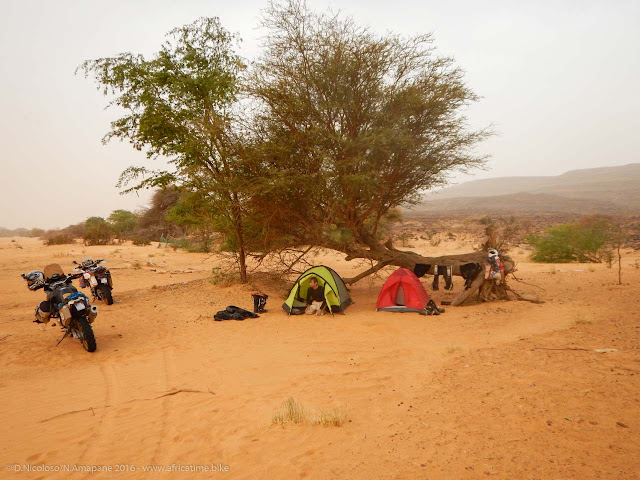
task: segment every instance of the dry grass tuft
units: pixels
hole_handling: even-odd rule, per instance
[[[577,325],[589,325],[593,324],[593,321],[585,318],[580,314],[577,314],[575,317],[574,324]]]
[[[333,407],[326,410],[322,409],[317,412],[317,417],[314,424],[323,426],[327,427],[331,426],[338,427],[342,426],[345,422],[347,418],[346,412],[343,408],[339,407]]]
[[[343,426],[347,419],[346,408],[336,406],[326,409],[319,409],[314,412],[310,410],[301,403],[292,397],[288,397],[276,410],[272,417],[272,425],[279,425],[283,426],[288,423],[294,423],[300,425],[316,425],[328,427],[332,426],[337,427]]]
[[[278,409],[277,409],[272,418],[272,424],[284,425],[285,424],[291,422],[298,424],[304,424],[308,423],[307,412],[305,407],[298,401],[292,397],[288,397]]]

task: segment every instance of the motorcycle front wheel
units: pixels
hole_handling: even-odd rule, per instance
[[[110,286],[106,284],[104,284],[100,287],[102,291],[102,299],[105,301],[107,305],[111,305],[114,303],[112,295],[112,290]]]
[[[94,352],[97,347],[95,337],[91,326],[85,317],[80,318],[75,320],[75,329],[80,341],[85,349],[89,352]]]

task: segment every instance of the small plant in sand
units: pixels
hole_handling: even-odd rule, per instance
[[[237,275],[235,272],[224,269],[221,267],[212,267],[212,273],[210,279],[211,283],[215,285],[225,286],[229,286],[235,283],[239,280]]]
[[[301,403],[292,397],[288,397],[278,409],[277,409],[272,418],[272,424],[283,425],[290,422],[298,424],[304,424],[308,423],[307,410]]]
[[[555,275],[557,272],[556,268],[554,267],[556,266],[551,266],[549,273],[553,275]]]
[[[461,348],[457,346],[451,345],[447,345],[445,349],[445,353],[448,354],[453,354],[461,350]]]
[[[317,412],[317,417],[314,424],[324,426],[333,426],[338,427],[342,426],[345,422],[347,417],[346,413],[342,408],[338,407],[334,407],[326,410],[322,409]]]
[[[131,265],[133,269],[140,269],[142,267],[142,263],[138,260],[135,260]]]
[[[347,420],[347,414],[345,408],[336,406],[326,409],[319,409],[315,412],[310,410],[292,397],[288,397],[276,410],[272,417],[272,424],[283,426],[288,423],[294,423],[300,425],[316,425],[328,427],[330,426],[339,427],[343,425]]]
[[[631,265],[637,270],[639,270],[640,268],[640,262],[637,258],[634,263]]]
[[[595,267],[591,266],[589,266],[588,269],[589,272],[595,272]]]
[[[575,318],[574,323],[576,325],[590,325],[593,323],[592,320],[589,320],[585,318],[582,314],[576,314],[574,318]]]

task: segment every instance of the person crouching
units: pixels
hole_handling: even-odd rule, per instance
[[[305,310],[305,314],[310,315],[315,314],[319,316],[324,315],[325,302],[324,293],[324,289],[319,286],[317,278],[313,277],[309,281],[309,287],[307,292],[307,296],[306,300],[307,306]]]

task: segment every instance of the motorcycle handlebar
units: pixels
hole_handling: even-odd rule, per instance
[[[91,262],[93,263],[86,265],[81,262],[73,261],[73,264],[77,265],[79,267],[84,267],[88,268],[92,266],[95,266],[100,263],[105,261],[105,259],[100,259],[96,260]]]

